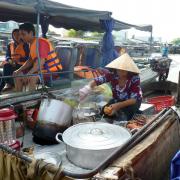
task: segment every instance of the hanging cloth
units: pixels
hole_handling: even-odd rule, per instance
[[[102,20],[100,21],[102,26],[105,31],[105,33],[103,37],[102,46],[102,54],[103,58],[102,63],[102,67],[104,67],[119,56],[117,52],[114,47],[114,41],[113,39],[112,32],[114,25],[114,21],[113,19],[110,19],[106,20]]]
[[[27,162],[18,157],[17,157],[2,150],[0,150],[0,180],[52,180],[52,179],[56,180],[61,179],[63,175],[61,167],[56,167],[55,165],[46,162],[41,159],[35,160],[32,156],[33,160],[31,163],[29,163]]]
[[[40,23],[41,25],[42,33],[42,37],[46,39],[47,38],[46,33],[48,32],[49,22],[49,16],[43,16],[41,19]]]

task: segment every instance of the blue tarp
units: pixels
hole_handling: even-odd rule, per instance
[[[171,162],[171,180],[180,180],[180,149],[173,158]]]
[[[102,43],[102,67],[104,67],[113,60],[118,57],[118,53],[117,52],[114,48],[114,42],[112,34],[112,32],[114,25],[114,20],[112,19],[108,19],[110,20],[102,20],[100,21],[102,26],[105,31],[105,32]]]

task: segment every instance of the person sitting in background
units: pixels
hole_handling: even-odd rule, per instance
[[[121,46],[116,46],[116,51],[118,52],[119,56],[120,56],[125,53],[127,52],[126,48]]]
[[[120,56],[127,52],[125,47],[121,47],[119,53]]]
[[[110,100],[107,105],[104,106],[103,111],[104,114],[110,116],[124,112],[127,117],[128,120],[132,119],[133,115],[138,112],[141,104],[142,98],[142,93],[140,85],[140,78],[138,74],[140,73],[139,69],[138,68],[131,57],[126,53],[125,53],[111,62],[106,67],[111,69],[112,71],[94,79],[90,83],[79,90],[80,101],[81,101],[91,92],[94,87],[108,82],[111,84],[113,99]]]
[[[29,46],[28,44],[23,42],[21,38],[19,33],[19,29],[14,29],[12,32],[12,37],[13,41],[8,44],[6,54],[6,60],[2,62],[1,66],[3,67],[3,76],[9,76],[13,75],[13,72],[18,69],[28,60],[29,56]],[[14,81],[13,78],[6,78],[1,80],[0,91],[3,90],[3,91],[11,89],[14,85]]]
[[[162,49],[162,57],[168,57],[169,50],[168,49],[168,45],[166,44],[165,43]]]
[[[32,23],[24,23],[19,26],[19,29],[21,33],[23,40],[30,45],[30,57],[28,61],[22,66],[17,70],[14,73],[14,75],[27,74],[35,74],[40,73],[40,70],[38,62],[38,57],[36,47],[37,39],[35,36],[35,29]],[[42,38],[38,38],[39,44],[39,51],[40,63],[41,69],[43,73],[58,72],[60,70],[62,70],[62,66],[60,60],[58,59],[56,54],[50,42],[46,39]],[[16,90],[18,91],[22,91],[24,83],[26,85],[30,91],[32,91],[36,89],[36,85],[39,80],[39,75],[36,76],[32,76],[20,78],[16,78],[15,80],[16,84]],[[50,80],[50,75],[49,74],[45,74],[44,76],[46,81]],[[52,75],[52,79],[59,77],[58,73]]]

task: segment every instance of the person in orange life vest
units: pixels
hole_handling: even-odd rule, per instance
[[[39,73],[38,58],[37,59],[36,47],[36,43],[37,39],[35,36],[35,29],[32,23],[24,23],[19,26],[20,31],[23,39],[26,42],[30,44],[30,57],[28,61],[16,71],[15,70],[14,75],[17,75],[22,73],[33,74]],[[39,38],[39,54],[41,62],[40,65],[43,73],[52,72],[56,72],[60,70],[62,70],[62,66],[59,59],[58,59],[56,54],[51,44],[48,40],[43,38]],[[32,77],[20,78],[16,78],[16,89],[17,91],[21,91],[23,87],[23,83],[24,83],[28,86],[30,91],[34,90],[36,89],[36,85],[39,80],[39,76],[30,76]],[[44,75],[46,80],[51,75],[47,74],[49,75]],[[60,76],[58,74],[54,75],[53,73],[53,79],[57,78],[57,75]]]
[[[8,44],[6,54],[6,60],[2,62],[1,67],[3,67],[3,75],[6,76],[11,76],[15,70],[19,69],[19,67],[21,67],[29,57],[29,46],[28,44],[23,42],[21,38],[19,33],[19,29],[14,29],[12,32],[12,37],[13,41]],[[3,88],[3,92],[5,90],[11,89],[14,85],[14,81],[13,78],[5,78],[7,79],[2,79],[0,85],[0,92]]]

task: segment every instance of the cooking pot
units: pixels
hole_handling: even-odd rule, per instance
[[[73,108],[62,101],[54,99],[46,98],[44,99],[42,99],[39,110],[37,119],[40,120],[42,120],[46,122],[55,123],[61,126],[65,127],[69,127],[71,123],[72,118],[72,114]]]
[[[63,136],[62,137],[63,140],[66,145],[66,149],[67,157],[72,163],[82,168],[88,169],[92,169],[96,167],[112,153],[118,148],[124,144],[131,136],[131,134],[128,130],[124,128],[119,126],[106,123],[98,122],[89,122],[85,123],[80,123],[73,126],[72,126],[64,131],[63,134],[57,132],[56,139],[59,143],[60,141],[59,136]]]
[[[48,122],[48,123],[45,121],[40,120],[38,121],[37,121],[32,133],[33,137],[33,141],[38,144],[43,145],[47,145],[56,144],[58,143],[55,138],[57,133],[59,132],[63,133],[66,128],[67,130],[67,127],[58,125],[54,123]]]

